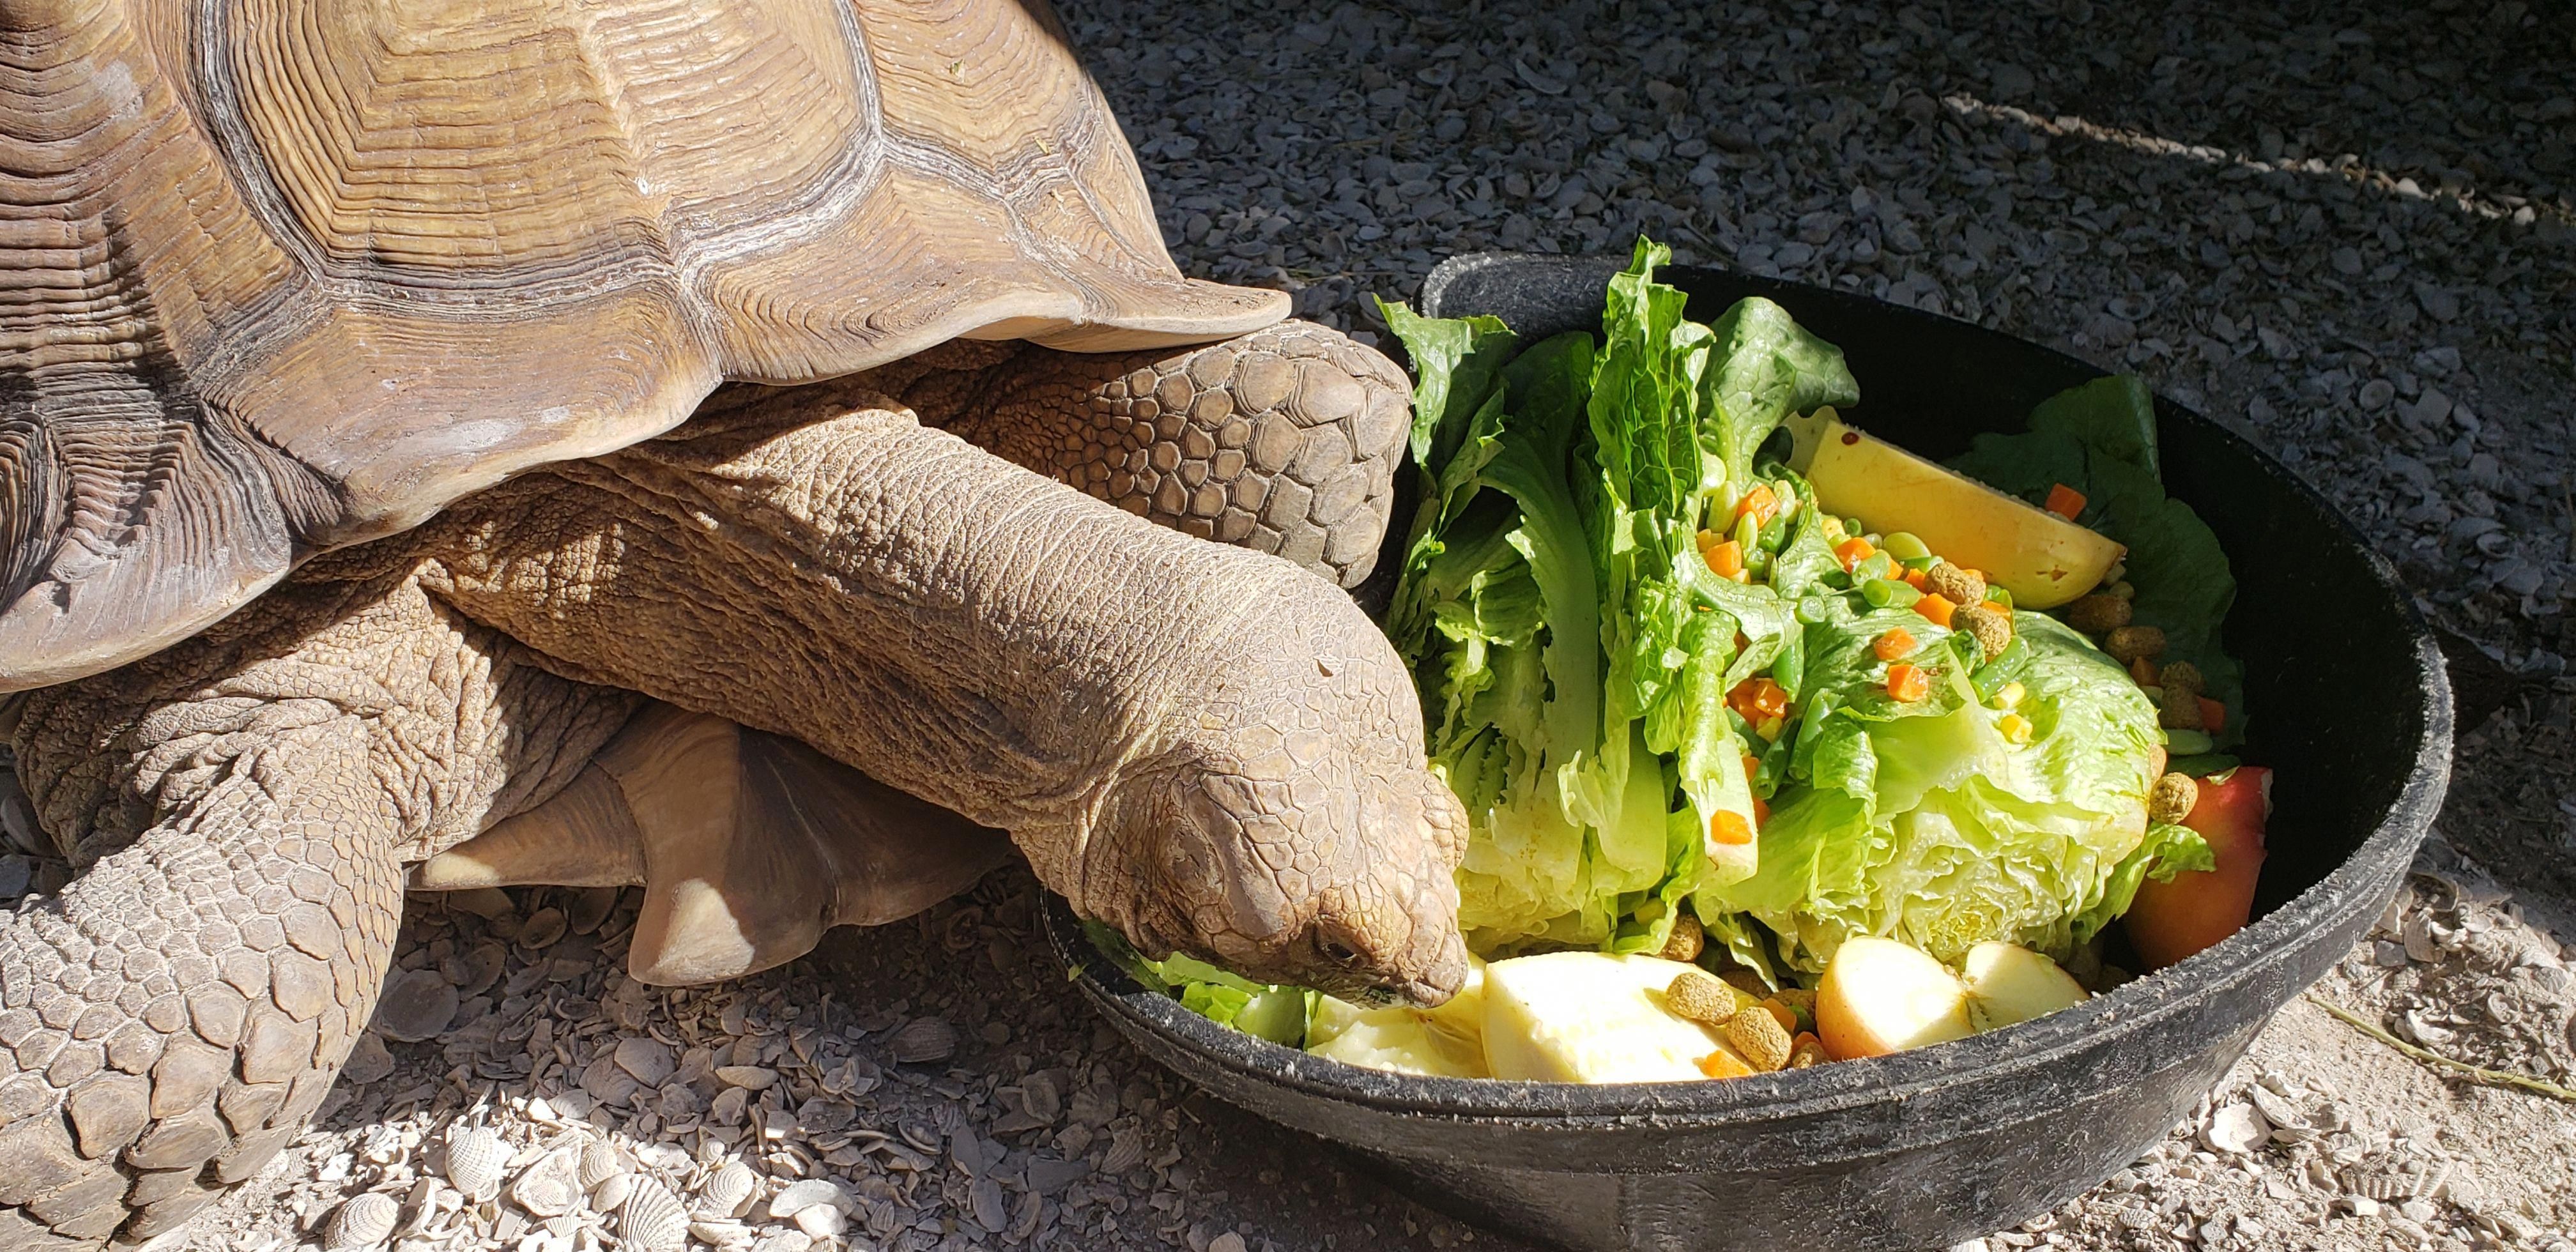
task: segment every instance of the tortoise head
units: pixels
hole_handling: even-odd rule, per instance
[[[1456,798],[1426,767],[1418,696],[1391,647],[1349,600],[1335,594],[1266,624],[1198,699],[1180,704],[1154,750],[1112,784],[1082,870],[1089,913],[1121,926],[1140,950],[1158,958],[1178,949],[1258,981],[1306,986],[1349,998],[1440,1004],[1460,988],[1468,971],[1453,874],[1463,855],[1468,825]]]

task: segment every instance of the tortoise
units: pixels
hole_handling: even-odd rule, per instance
[[[1453,914],[1464,819],[1428,764],[1410,675],[1350,597],[1384,531],[1409,408],[1402,374],[1369,347],[1289,315],[1285,296],[1183,278],[1164,248],[1134,156],[1054,16],[1027,0],[738,0],[734,3],[8,0],[0,90],[0,668],[0,721],[34,820],[79,876],[0,917],[0,1249],[133,1243],[167,1232],[298,1134],[370,1018],[409,890],[531,883],[643,884],[629,972],[660,984],[733,977],[792,959],[829,926],[904,917],[962,888],[1016,847],[1042,882],[1152,955],[1188,950],[1257,978],[1439,1003],[1467,973]]]

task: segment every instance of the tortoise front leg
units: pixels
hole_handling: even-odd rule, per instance
[[[926,425],[941,427],[1023,466],[1185,533],[1280,555],[1349,587],[1367,577],[1388,524],[1394,476],[1408,430],[1409,394],[1405,377],[1386,357],[1329,328],[1293,321],[1200,348],[1092,355],[1019,344],[956,343],[876,372],[865,381],[910,406]]]
[[[22,696],[14,740],[18,766],[47,834],[84,870],[62,893],[0,913],[0,1175],[0,1250],[142,1241],[171,1230],[227,1187],[251,1176],[304,1127],[369,1019],[399,929],[403,859],[455,841],[560,787],[636,706],[634,695],[566,682],[528,663],[525,650],[432,604],[400,570],[341,582],[333,576],[365,553],[327,559],[214,630],[120,671]]]

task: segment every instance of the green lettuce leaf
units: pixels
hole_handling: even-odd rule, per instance
[[[1083,927],[1093,946],[1145,987],[1171,995],[1186,1008],[1215,1022],[1285,1046],[1303,1048],[1313,995],[1302,988],[1254,983],[1198,959],[1177,953],[1160,961],[1147,959],[1114,930],[1096,921],[1086,921]]]
[[[2001,714],[1959,694],[1965,674],[1950,636],[1917,621],[1904,623],[1930,657],[1955,677],[1934,682],[1933,697],[1906,705],[1883,699],[1883,667],[1865,645],[1893,621],[1835,598],[1806,613],[1811,679],[1792,787],[1760,835],[1760,868],[1744,882],[1703,886],[1692,902],[1702,919],[1738,911],[1773,931],[1787,966],[1818,972],[1844,939],[1861,934],[1898,938],[1954,963],[1979,941],[2010,940],[2062,959],[2126,907],[2140,873],[2179,844],[2168,835],[2151,847],[2144,807],[2157,731],[2154,710],[2120,668],[2082,637],[2040,614],[2022,614],[2016,625],[2029,649],[2018,713],[2033,725],[2028,746],[2010,745],[1996,726]]]
[[[1951,466],[1996,488],[2039,504],[2058,482],[2084,493],[2088,503],[2076,520],[2127,547],[2126,576],[2137,590],[2133,605],[2136,623],[2157,627],[2167,635],[2166,660],[2189,661],[2203,672],[2207,694],[2228,706],[2229,716],[2221,744],[2241,742],[2245,723],[2241,666],[2220,647],[2219,630],[2235,596],[2235,581],[2215,535],[2190,507],[2167,496],[2161,484],[2152,397],[2137,377],[2115,375],[2055,395],[2035,409],[2025,435],[1982,435]]]

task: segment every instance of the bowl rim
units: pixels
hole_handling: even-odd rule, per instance
[[[1405,1075],[1353,1065],[1241,1034],[1189,1011],[1168,995],[1144,989],[1103,957],[1085,957],[1090,945],[1067,901],[1049,891],[1045,919],[1050,942],[1094,1003],[1189,1054],[1198,1065],[1297,1092],[1394,1114],[1559,1126],[1759,1122],[1803,1118],[1923,1096],[1945,1087],[2014,1077],[2105,1046],[2191,1010],[2196,1001],[2255,980],[2309,944],[2351,900],[2396,878],[2439,811],[2450,773],[2454,731],[2450,686],[2438,643],[2390,564],[2323,494],[2264,450],[2222,423],[2158,394],[2159,417],[2199,427],[2257,464],[2323,516],[2363,558],[2374,581],[2397,611],[2414,657],[2422,723],[2412,772],[2370,834],[2334,870],[2225,941],[2172,966],[2044,1018],[1927,1049],[1717,1082],[1582,1084]],[[1623,262],[1610,256],[1480,252],[1451,257],[1433,270],[1422,290],[1428,308],[1464,273],[1499,265],[1532,265],[1574,274],[1598,266],[1606,276]],[[2006,339],[2098,377],[2109,372],[2070,354],[1978,324],[1876,300],[1889,312]],[[1671,266],[1669,270],[1715,273],[1850,299],[1871,297],[1709,266]]]

